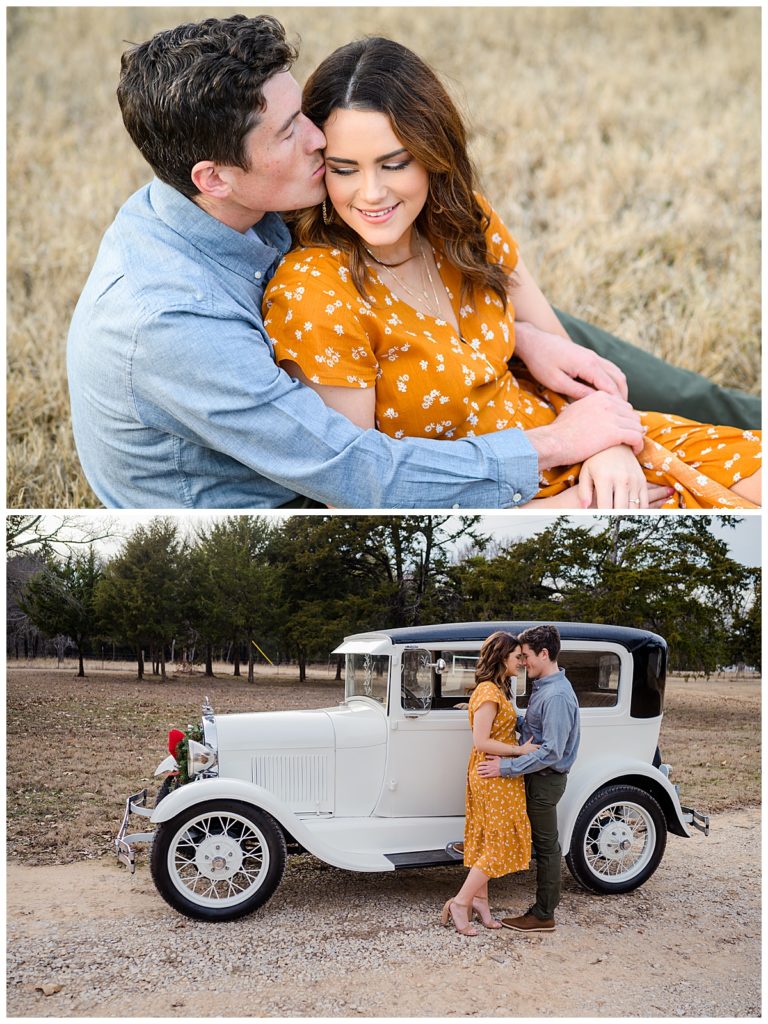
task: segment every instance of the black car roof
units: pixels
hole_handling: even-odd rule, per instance
[[[431,645],[442,642],[471,641],[483,640],[493,632],[502,630],[515,634],[533,626],[545,624],[545,621],[515,620],[451,623],[387,629],[383,629],[350,635],[345,639],[360,639],[386,636],[397,644],[418,644]],[[616,625],[587,623],[557,622],[548,619],[548,623],[556,626],[563,640],[597,640],[610,641],[632,649],[648,642],[666,644],[663,638],[651,631]]]

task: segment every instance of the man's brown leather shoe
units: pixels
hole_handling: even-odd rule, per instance
[[[542,919],[529,912],[520,916],[511,918],[507,917],[501,919],[501,924],[507,928],[523,932],[553,931],[556,926],[554,919]]]

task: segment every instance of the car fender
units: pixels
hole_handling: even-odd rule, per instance
[[[199,780],[177,788],[164,798],[154,811],[150,819],[153,824],[159,825],[169,821],[184,811],[196,805],[216,800],[236,800],[266,812],[306,850],[332,866],[357,871],[372,871],[393,870],[393,865],[380,855],[373,855],[339,849],[318,836],[276,796],[257,784],[231,778],[211,778]]]
[[[669,830],[681,836],[691,836],[684,820],[677,791],[664,774],[648,762],[632,759],[623,761],[618,771],[615,759],[592,760],[587,770],[572,772],[569,777],[559,822],[559,837],[561,847],[565,853],[569,849],[576,820],[582,808],[596,791],[610,785],[633,785],[643,788],[643,780],[648,779],[647,790],[658,797],[667,818]]]

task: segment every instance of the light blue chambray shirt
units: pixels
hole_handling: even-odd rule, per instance
[[[572,687],[563,669],[549,675],[534,680],[527,710],[519,729],[522,745],[530,739],[541,745],[537,751],[518,757],[500,759],[500,773],[504,778],[535,772],[548,767],[560,772],[568,772],[574,763],[580,743],[580,718],[578,702]]]
[[[512,507],[532,498],[538,489],[537,455],[522,431],[512,430],[452,442],[421,439],[394,440],[375,430],[360,430],[274,363],[272,344],[263,326],[261,306],[264,287],[290,244],[290,233],[278,214],[268,213],[245,235],[223,224],[157,178],[126,201],[106,233],[73,317],[68,338],[67,361],[74,435],[85,475],[100,500],[108,507],[267,508],[281,506],[301,495],[338,508]]]

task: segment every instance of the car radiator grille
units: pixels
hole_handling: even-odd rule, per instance
[[[283,801],[295,812],[333,813],[333,795],[331,781],[333,777],[333,754],[329,752],[292,754],[285,753],[256,755],[252,759],[252,780]]]

